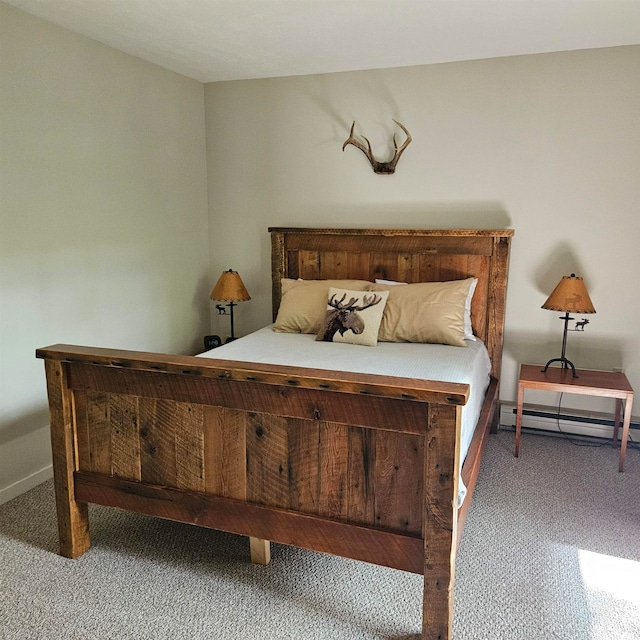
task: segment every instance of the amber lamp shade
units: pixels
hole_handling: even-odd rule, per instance
[[[249,294],[238,272],[229,269],[228,271],[224,271],[219,278],[210,295],[210,299],[228,302],[234,302],[247,301],[251,299]]]
[[[544,373],[553,362],[559,362],[563,368],[572,368],[573,377],[578,377],[573,363],[565,357],[568,325],[568,321],[573,319],[568,313],[586,314],[597,313],[584,284],[583,278],[572,275],[563,277],[542,306],[545,309],[565,312],[565,316],[559,316],[564,322],[564,331],[561,357],[549,360],[543,369]]]
[[[591,300],[584,284],[583,278],[571,273],[571,276],[564,276],[542,306],[544,309],[581,314],[595,313],[596,311]]]
[[[251,300],[250,296],[238,272],[229,269],[228,271],[224,271],[219,278],[210,295],[210,299],[227,302],[230,312],[231,334],[231,340],[235,340],[234,328],[233,308],[237,302]]]

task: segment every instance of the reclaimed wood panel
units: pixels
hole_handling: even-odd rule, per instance
[[[319,479],[318,515],[339,520],[346,520],[348,511],[347,493],[348,461],[348,431],[346,426],[333,423],[321,422],[319,432],[319,458],[320,462]]]
[[[294,270],[286,277],[308,279],[321,279],[321,262],[319,253],[316,251],[300,251],[297,255],[297,259],[293,260]],[[297,275],[292,275],[297,273]]]
[[[491,255],[492,247],[492,233],[504,233],[487,230],[486,235],[478,235],[476,230],[443,230],[439,231],[397,230],[305,229],[292,229],[272,228],[268,230],[273,234],[285,233],[284,246],[286,251],[300,250],[325,252],[334,251],[362,251],[371,252],[380,251],[422,253],[473,253],[481,255]]]
[[[371,271],[371,259],[369,253],[357,251],[359,252],[348,252],[346,256],[347,268],[347,277],[351,279],[369,280]]]
[[[371,280],[380,279],[399,281],[398,260],[398,254],[391,252],[373,252],[371,255]]]
[[[407,253],[400,253],[397,257],[397,280],[401,282],[414,283],[420,282],[420,260],[418,255]]]
[[[90,391],[123,392],[135,388],[131,395],[150,397],[163,397],[189,402],[200,393],[200,404],[218,404],[224,395],[241,398],[250,390],[267,393],[275,388],[283,402],[292,394],[285,388],[311,390],[327,390],[378,397],[452,404],[464,404],[468,397],[468,386],[463,384],[321,369],[252,363],[183,356],[173,356],[173,362],[160,364],[162,354],[77,347],[66,345],[56,345],[38,351],[39,357],[68,362],[70,389]],[[158,372],[166,383],[156,390]],[[315,407],[311,416],[304,415],[300,417],[315,417]],[[236,384],[245,381],[250,384]],[[241,402],[237,408],[244,406]]]
[[[491,263],[488,276],[489,292],[487,299],[487,336],[485,342],[492,361],[492,374],[496,379],[500,379],[502,359],[502,351],[504,328],[504,321],[506,309],[506,296],[510,245],[509,238],[497,236],[494,240],[494,258]]]
[[[347,516],[349,521],[364,525],[375,526],[375,504],[376,486],[374,480],[374,474],[376,455],[376,434],[375,430],[352,427],[349,431],[348,488],[348,511]]]
[[[289,507],[302,513],[319,514],[319,500],[320,474],[319,470],[320,450],[320,422],[315,420],[303,420],[290,418],[287,422],[289,481]]]
[[[191,374],[183,375],[135,369],[131,366],[123,368],[72,363],[74,389],[109,392],[198,404],[226,407],[288,417],[325,420],[329,422],[387,429],[413,433],[425,433],[424,402],[414,402],[415,397],[422,396],[421,400],[438,399],[452,405],[466,403],[469,391],[468,385],[406,379],[408,384],[416,387],[415,391],[399,386],[389,390],[399,397],[379,397],[375,394],[386,389],[364,381],[387,377],[363,375],[363,382],[359,384],[333,382],[329,379],[301,376],[304,370],[298,369],[299,375],[293,377],[279,376],[287,385],[290,381],[292,386],[280,386],[253,381],[229,380],[226,375],[233,376],[234,369],[226,369],[222,378],[208,378]],[[349,403],[337,402],[327,391],[342,390],[348,391]],[[207,359],[201,370],[203,374],[217,370],[218,361]],[[305,384],[318,384],[318,389],[307,388]],[[272,365],[274,370],[286,370],[286,367]],[[191,360],[204,361],[203,357]],[[313,375],[315,370],[307,370]]]
[[[182,489],[190,489],[194,491],[205,491],[204,462],[204,415],[202,406],[184,403],[177,403],[175,418],[176,446],[176,487]]]
[[[247,500],[259,504],[289,508],[289,476],[287,419],[279,416],[251,412],[247,414],[246,451]]]
[[[83,392],[77,392],[72,394],[73,407],[72,412],[75,419],[75,429],[77,440],[76,448],[77,454],[76,468],[91,471],[91,461],[89,441],[88,401],[87,394]]]
[[[347,257],[347,252],[343,251],[327,251],[318,257],[319,275],[319,279],[346,279],[349,275],[349,263]]]
[[[423,570],[422,540],[418,537],[407,536],[350,524],[262,505],[252,504],[221,497],[138,483],[121,479],[78,472],[74,476],[79,499],[107,506],[114,506],[131,511],[274,541],[421,574]]]
[[[300,275],[299,252],[295,251],[288,251],[287,254],[288,273],[287,277],[291,279],[297,279],[301,277]],[[280,289],[280,280],[277,285]]]
[[[246,499],[246,413],[242,411],[220,407],[204,407],[204,450],[205,492],[230,498]]]
[[[109,394],[105,392],[87,392],[87,410],[89,449],[90,462],[89,467],[93,472],[111,474],[112,468],[111,439],[111,431],[109,407]]]
[[[375,518],[376,526],[395,531],[406,531],[421,536],[423,514],[422,463],[424,455],[423,438],[416,436],[401,435],[390,432],[377,432],[376,437],[376,456],[373,468],[375,487]]]
[[[109,412],[111,431],[111,445],[112,469],[113,475],[132,480],[140,480],[141,475],[138,407],[138,398],[134,396],[110,394],[109,399]]]
[[[141,479],[145,482],[170,486],[176,486],[178,474],[176,464],[176,403],[167,400],[139,398],[140,424],[139,434],[140,440],[141,472]]]
[[[479,279],[472,299],[471,308],[471,317],[474,334],[486,343],[487,331],[487,326],[489,321],[488,314],[489,304],[488,306],[489,276],[490,262],[482,257],[474,256],[467,256],[467,269],[468,273]]]

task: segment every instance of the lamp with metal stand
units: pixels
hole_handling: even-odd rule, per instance
[[[251,300],[250,296],[242,280],[237,272],[230,269],[222,273],[211,293],[210,299],[229,303],[225,306],[229,308],[231,335],[227,342],[235,340],[233,307],[237,306],[237,302]],[[222,305],[215,305],[221,315],[226,315],[226,308]]]
[[[546,372],[551,363],[559,362],[564,369],[571,368],[573,377],[577,377],[575,365],[565,357],[566,349],[568,325],[569,320],[574,320],[568,313],[584,314],[597,313],[594,307],[581,277],[571,274],[571,276],[564,276],[548,298],[541,308],[565,312],[565,316],[559,316],[564,322],[564,330],[561,357],[549,360],[542,371]],[[583,328],[589,321],[585,319],[581,324]]]

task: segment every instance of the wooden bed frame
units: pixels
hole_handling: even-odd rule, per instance
[[[38,349],[36,356],[45,360],[49,403],[60,554],[75,559],[90,547],[87,503],[95,503],[250,536],[253,561],[268,562],[269,540],[424,574],[422,639],[451,639],[455,551],[473,492],[489,428],[496,425],[509,249],[512,230],[391,230],[291,229],[273,228],[272,232],[273,318],[278,311],[281,278],[327,279],[331,278],[390,279],[411,282],[479,278],[471,309],[474,333],[486,342],[492,362],[492,376],[479,423],[461,474],[469,493],[458,510],[460,415],[469,393],[468,385],[181,356],[61,345]]]

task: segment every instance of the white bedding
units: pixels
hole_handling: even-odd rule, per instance
[[[461,439],[461,465],[466,456],[478,419],[488,384],[491,364],[485,345],[480,340],[466,341],[467,348],[435,344],[397,343],[381,342],[375,347],[337,343],[317,342],[313,334],[276,333],[268,326],[237,340],[201,354],[201,357],[325,369],[463,383],[470,384],[470,397],[462,412]],[[458,500],[461,505],[467,490],[461,481]]]

